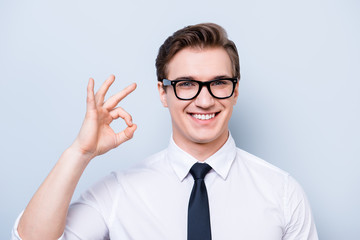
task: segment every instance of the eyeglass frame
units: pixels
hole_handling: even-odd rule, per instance
[[[208,81],[204,82],[190,79],[182,79],[176,80],[162,79],[162,82],[164,86],[168,86],[172,85],[174,90],[175,96],[180,100],[192,100],[196,98],[200,93],[204,85],[205,86],[206,86],[211,96],[217,99],[225,99],[230,98],[233,94],[235,90],[236,85],[238,82],[238,78],[234,77],[236,78],[225,78],[215,79]],[[181,81],[186,81],[195,82],[200,85],[199,86],[198,92],[196,93],[194,97],[190,98],[181,98],[177,95],[176,90],[176,84],[179,82],[183,82]],[[233,85],[233,87],[232,91],[230,95],[226,97],[218,97],[213,94],[211,90],[210,85],[213,82],[218,81],[220,80],[228,80],[232,81]]]

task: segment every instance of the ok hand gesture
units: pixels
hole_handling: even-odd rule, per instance
[[[103,154],[112,149],[117,147],[124,142],[132,138],[137,126],[133,124],[131,115],[120,107],[116,107],[120,101],[133,91],[135,90],[137,84],[133,83],[124,89],[111,97],[108,100],[104,101],[105,96],[109,88],[115,80],[115,76],[111,75],[102,85],[96,94],[94,94],[94,79],[90,78],[87,88],[87,106],[86,115],[80,131],[75,141],[71,147],[88,158],[90,160],[96,156]],[[110,126],[111,122],[119,117],[123,119],[128,126],[122,131],[116,134]]]

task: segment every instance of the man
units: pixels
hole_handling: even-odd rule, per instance
[[[34,239],[129,239],[250,239],[258,240],[293,239],[318,239],[308,202],[301,188],[288,174],[258,158],[237,148],[229,132],[228,123],[239,94],[238,88],[240,77],[239,59],[235,44],[227,39],[226,32],[217,24],[200,24],[181,29],[168,38],[160,48],[156,63],[160,99],[163,105],[169,109],[173,126],[172,138],[168,148],[148,158],[138,166],[128,170],[113,173],[95,185],[82,195],[80,199],[69,207],[70,201],[77,183],[86,166],[94,157],[104,153],[130,139],[136,130],[130,115],[116,105],[137,87],[134,83],[104,102],[105,94],[115,79],[111,75],[94,95],[94,80],[90,79],[88,86],[87,107],[86,117],[78,136],[70,148],[65,151],[54,168],[36,193],[14,227],[13,238]],[[109,124],[119,117],[125,120],[128,127],[119,133],[114,133]]]

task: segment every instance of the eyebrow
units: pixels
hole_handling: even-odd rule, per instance
[[[181,76],[183,77],[179,77],[173,80],[197,80],[194,77],[190,76]],[[219,75],[215,77],[214,77],[211,79],[209,80],[216,80],[226,78],[233,78],[227,75]]]

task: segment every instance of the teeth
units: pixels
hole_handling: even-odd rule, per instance
[[[208,120],[215,117],[215,113],[211,114],[192,114],[193,117],[200,120]]]

